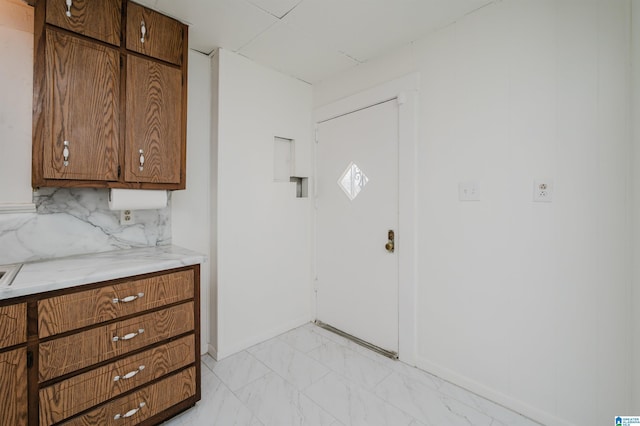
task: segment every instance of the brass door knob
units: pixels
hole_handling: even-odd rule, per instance
[[[389,230],[388,233],[388,241],[385,245],[385,249],[390,253],[393,253],[395,249],[395,234],[393,230]]]

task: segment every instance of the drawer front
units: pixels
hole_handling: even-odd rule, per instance
[[[40,425],[46,426],[54,424],[144,384],[195,362],[195,337],[191,335],[144,352],[93,370],[40,390]]]
[[[26,308],[26,303],[18,304],[0,307],[0,349],[18,344],[25,343],[27,339],[26,333],[27,329],[26,325],[27,321]]]
[[[70,9],[65,0],[47,0],[46,9],[46,22],[53,25],[99,40],[118,46],[120,45],[121,21],[121,0],[72,0]]]
[[[45,299],[38,302],[39,337],[43,338],[68,331],[110,320],[177,302],[194,298],[194,270],[187,270],[98,288],[91,290]]]
[[[108,426],[127,426],[137,424],[147,419],[196,394],[196,369],[192,367],[166,379],[139,391],[108,403],[84,415],[62,424],[70,426],[87,426],[91,425]]]
[[[134,3],[129,2],[127,8],[126,48],[130,50],[148,56],[179,65],[181,65],[183,60],[183,31],[186,31],[185,26],[179,22],[173,19]],[[144,28],[144,37],[142,33]]]
[[[27,426],[28,403],[27,390],[27,357],[26,348],[20,348],[8,352],[0,353],[0,375],[2,386],[0,386],[0,414],[1,412],[0,424],[4,425],[19,426]]]
[[[41,343],[39,347],[39,380],[43,382],[60,376],[127,353],[178,335],[194,330],[194,303],[190,302],[159,311],[122,321]]]

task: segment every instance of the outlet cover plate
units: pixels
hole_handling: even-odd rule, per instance
[[[553,198],[553,190],[554,188],[553,181],[549,179],[543,179],[534,181],[533,196],[533,202],[552,202]]]
[[[135,220],[134,211],[132,210],[122,210],[120,213],[120,224],[121,226],[132,225],[136,223]]]

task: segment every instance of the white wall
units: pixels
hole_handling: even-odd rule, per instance
[[[219,86],[220,56],[219,51],[216,51],[211,58],[211,110],[210,131],[211,135],[210,156],[210,179],[211,184],[210,193],[210,275],[211,279],[210,300],[210,317],[211,325],[210,329],[209,350],[214,357],[217,357],[219,320],[218,319],[218,172],[219,168],[218,161],[219,114]]]
[[[603,425],[630,409],[630,294],[631,288],[629,82],[629,0],[505,0],[491,5],[395,53],[313,86],[316,107],[415,70],[421,74],[418,162],[418,226],[417,365],[548,424]],[[555,184],[553,203],[532,203],[533,181],[538,178],[552,178]],[[467,203],[458,202],[457,183],[472,180],[480,183],[481,202]]]
[[[201,252],[210,258],[210,209],[209,205],[210,179],[209,157],[210,153],[211,82],[209,57],[189,49],[188,66],[188,109],[187,132],[187,190],[172,192],[172,242],[177,245]],[[202,353],[207,352],[210,332],[210,266],[206,263],[201,266],[201,333]]]
[[[312,89],[310,85],[258,65],[248,59],[221,49],[213,63],[219,61],[217,160],[217,226],[217,357],[221,359],[231,354],[310,320],[310,199],[296,199],[294,183],[273,183],[273,139],[277,136],[295,140],[295,175],[310,176],[310,134],[312,99]]]
[[[640,309],[637,308],[640,304],[640,0],[632,0],[632,103],[633,179],[632,183],[633,193],[633,215],[633,265],[632,316],[631,340],[633,347],[631,363],[632,367],[631,382],[633,383],[631,408],[629,412],[640,413]]]
[[[33,83],[33,9],[17,0],[0,0],[0,72],[0,91],[2,97],[0,108],[0,212],[8,207],[7,204],[24,206],[32,203],[31,179],[32,109]]]

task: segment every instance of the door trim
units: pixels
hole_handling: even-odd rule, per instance
[[[417,288],[416,211],[417,131],[419,73],[413,73],[408,75],[315,109],[314,114],[314,128],[317,129],[319,124],[325,121],[393,99],[397,99],[399,115],[398,156],[399,183],[398,194],[399,198],[398,267],[398,313],[399,359],[408,364],[416,366],[416,309],[415,305]],[[317,270],[317,212],[314,207],[312,214],[312,253],[313,257],[312,284],[312,316],[317,318],[317,308],[315,295]],[[313,157],[314,176],[317,176],[316,145],[314,144]],[[317,199],[317,179],[314,179],[313,196]]]

